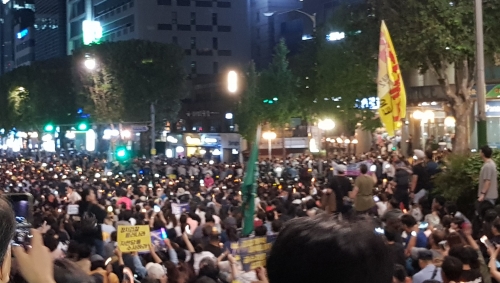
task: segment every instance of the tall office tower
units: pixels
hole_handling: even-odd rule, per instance
[[[186,72],[192,76],[216,74],[237,66],[242,66],[250,62],[250,44],[248,12],[249,0],[232,1],[228,0],[150,0],[146,1],[136,0],[92,0],[92,8],[88,8],[88,0],[70,0],[68,8],[68,18],[70,23],[68,49],[69,54],[83,44],[82,37],[82,21],[90,19],[101,24],[103,35],[101,41],[115,41],[135,39],[139,39],[165,43],[171,43],[179,45],[185,51],[185,60],[184,64]]]
[[[66,56],[66,46],[67,42],[66,25],[67,18],[66,11],[66,0],[36,0],[35,22],[34,29],[36,47],[35,56],[36,61],[46,60],[52,58]]]
[[[16,48],[23,48],[17,46],[23,43],[16,40],[18,36],[18,32],[24,30],[33,26],[34,20],[34,11],[35,9],[34,0],[2,0],[2,11],[1,15],[2,19],[1,31],[0,32],[2,34],[0,38],[2,47],[0,50],[2,59],[1,74],[11,71],[16,67]]]

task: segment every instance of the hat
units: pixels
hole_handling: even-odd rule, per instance
[[[157,263],[153,263],[151,262],[147,264],[146,265],[145,267],[147,271],[147,276],[150,278],[159,280],[164,276],[168,273],[167,272],[165,268],[161,265]]]
[[[337,165],[336,168],[337,172],[340,172],[345,173],[347,171],[347,167],[348,166],[344,165],[340,164],[342,165]]]
[[[429,250],[422,250],[418,252],[418,259],[421,260],[432,260],[433,258],[433,253]]]
[[[417,158],[418,159],[424,159],[426,155],[425,155],[424,151],[416,149],[415,151],[414,149],[414,154]]]
[[[91,256],[90,259],[91,262],[102,261],[104,261],[104,258],[101,256],[97,254],[95,254]]]

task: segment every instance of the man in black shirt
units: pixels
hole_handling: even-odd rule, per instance
[[[416,157],[412,170],[413,172],[410,191],[411,193],[410,197],[413,199],[413,203],[418,203],[418,200],[424,196],[429,188],[429,176],[424,162],[426,155],[422,150],[414,150],[414,158]]]
[[[344,165],[337,165],[336,167],[337,175],[332,177],[329,182],[328,187],[334,191],[336,198],[337,206],[337,212],[342,213],[347,213],[351,207],[345,205],[343,200],[353,188],[351,182],[348,177],[345,176],[345,172],[347,171],[347,167]]]

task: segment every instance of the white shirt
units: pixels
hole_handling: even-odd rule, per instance
[[[68,194],[68,201],[73,204],[81,200],[82,199],[80,195],[75,191],[71,192],[73,193]]]

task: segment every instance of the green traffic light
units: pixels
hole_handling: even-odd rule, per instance
[[[49,132],[53,131],[54,130],[54,126],[50,124],[48,124],[44,127],[44,131]]]
[[[79,131],[86,131],[88,129],[88,125],[84,123],[79,123],[77,127]]]
[[[122,158],[126,157],[126,150],[122,148],[120,149],[118,149],[116,155],[118,156],[116,157]]]
[[[269,101],[270,100],[267,99],[263,100],[263,103],[268,103]]]

